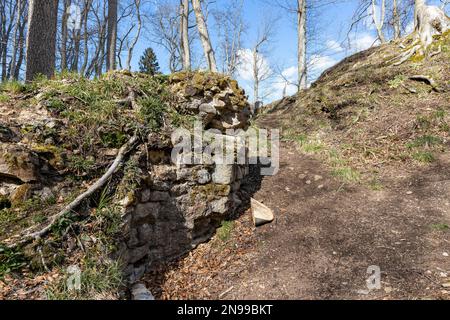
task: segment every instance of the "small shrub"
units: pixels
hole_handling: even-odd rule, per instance
[[[396,77],[388,82],[388,84],[391,89],[395,89],[402,85],[406,78],[404,75],[397,75]]]
[[[217,236],[222,242],[226,242],[230,239],[232,230],[234,229],[234,222],[232,221],[223,221],[220,228],[217,231]]]
[[[25,92],[27,89],[26,85],[23,84],[17,81],[6,81],[8,82],[4,82],[1,86],[1,90],[12,94],[19,94]]]
[[[166,106],[159,97],[152,96],[147,98],[140,99],[139,103],[141,107],[139,111],[140,116],[146,125],[153,131],[158,131],[163,125],[164,118],[164,114],[166,109]]]
[[[8,274],[12,272],[19,271],[27,264],[24,255],[19,251],[15,249],[10,249],[0,244],[0,280],[4,278]]]

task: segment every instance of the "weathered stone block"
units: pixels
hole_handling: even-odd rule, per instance
[[[212,212],[222,214],[226,213],[229,209],[230,208],[229,204],[230,202],[229,198],[221,198],[221,199],[213,201],[210,203],[210,207]]]
[[[217,165],[213,174],[212,178],[214,183],[219,184],[224,184],[222,185],[230,184],[233,182],[234,174],[234,166],[232,165]]]
[[[37,155],[29,150],[19,145],[10,145],[1,143],[0,146],[0,176],[6,176],[6,177],[19,180],[25,183],[39,181],[39,169],[44,165]]]
[[[156,219],[160,211],[161,207],[162,206],[158,203],[153,203],[149,202],[149,203],[140,204],[136,205],[134,216],[135,220],[143,219],[151,215]]]
[[[176,180],[179,181],[185,181],[192,180],[194,173],[192,168],[181,168],[176,171]]]
[[[213,105],[204,103],[206,104],[204,104],[200,105],[199,110],[200,112],[204,112],[205,113],[214,115],[217,114],[217,110],[216,109]]]
[[[178,184],[173,186],[170,190],[170,194],[175,197],[177,197],[186,194],[191,188],[189,184],[187,183],[183,183],[185,184]]]
[[[151,191],[148,189],[146,189],[141,192],[141,202],[146,203],[144,202],[148,202],[150,201]]]
[[[209,172],[207,170],[203,169],[197,172],[197,181],[198,183],[203,185],[209,183],[211,180],[211,176]]]
[[[129,263],[135,263],[142,259],[148,254],[149,250],[148,245],[144,245],[140,247],[139,247],[129,250],[129,260],[128,258]]]
[[[150,201],[155,202],[160,202],[167,201],[170,199],[170,195],[169,192],[159,191],[152,191],[150,197]]]
[[[128,239],[127,245],[129,248],[133,248],[139,245],[138,233],[136,229],[131,229],[129,235],[129,241]]]
[[[152,237],[156,236],[153,231],[153,228],[148,224],[143,224],[143,225],[138,227],[137,235],[138,235],[139,242],[142,244],[149,242],[152,238]]]

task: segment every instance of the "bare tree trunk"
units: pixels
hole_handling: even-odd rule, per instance
[[[422,45],[426,49],[433,41],[433,36],[436,34],[442,34],[450,28],[450,18],[446,15],[444,10],[436,6],[427,6],[425,0],[415,0],[416,24],[415,22],[416,27],[415,31],[416,31]]]
[[[6,12],[7,8],[6,7],[6,2],[1,0],[0,5],[0,61],[3,57],[4,53],[4,49],[5,49],[7,45],[5,40],[6,26],[7,19]]]
[[[413,33],[414,37],[414,40],[411,48],[404,52],[397,58],[399,60],[393,65],[400,65],[406,61],[415,54],[425,55],[427,47],[432,44],[434,35],[440,35],[450,29],[450,19],[446,14],[444,10],[438,6],[426,5],[425,0],[415,0],[415,29]],[[438,53],[442,50],[439,47]]]
[[[393,0],[393,18],[394,34],[394,38],[395,40],[399,39],[401,35],[400,32],[400,18],[398,9],[398,5],[397,0]]]
[[[136,13],[138,26],[138,29],[132,43],[130,45],[128,49],[128,55],[126,64],[126,68],[127,70],[131,70],[131,62],[133,54],[134,49],[139,39],[141,32],[142,28],[141,9],[141,0],[134,0],[135,5],[136,9]]]
[[[202,10],[201,5],[199,0],[192,0],[193,8],[196,16],[197,26],[204,51],[205,57],[207,61],[209,71],[217,72],[217,68],[214,51],[212,47],[207,26]]]
[[[89,47],[88,42],[89,38],[88,31],[88,18],[90,9],[92,2],[92,0],[85,0],[84,3],[83,20],[82,18],[83,28],[83,55],[84,55],[83,59],[83,63],[81,69],[81,73],[82,75],[86,75],[86,69],[88,65],[89,53]]]
[[[71,71],[76,73],[78,72],[79,62],[80,49],[81,37],[81,30],[76,30],[76,32],[74,32],[74,38],[73,51],[73,55],[71,64],[70,69]]]
[[[9,54],[9,45],[11,33],[13,29],[14,24],[14,20],[13,18],[16,14],[17,5],[12,2],[16,1],[10,0],[6,6],[3,0],[2,11],[7,10],[9,11],[1,13],[9,16],[8,20],[5,15],[3,18],[2,29],[2,54],[1,65],[2,63],[2,74],[1,78],[3,82],[10,77],[9,76],[11,70],[11,66],[7,61]]]
[[[418,28],[418,10],[421,6],[425,5],[424,1],[416,0],[415,0],[414,13],[414,30],[417,30]]]
[[[107,43],[107,69],[108,71],[116,69],[116,54],[117,32],[118,0],[108,0],[108,20]]]
[[[377,18],[376,5],[376,0],[372,0],[372,11],[373,21],[377,31],[378,39],[379,39],[381,43],[385,43],[386,39],[384,35],[383,30],[385,20],[386,12],[386,2],[385,0],[381,0],[380,11],[380,18],[379,22]]]
[[[306,50],[306,0],[298,0],[297,14],[298,30],[298,77],[299,81],[298,85],[300,90],[307,89],[307,73]]]
[[[17,64],[16,60],[19,47],[20,43],[20,35],[18,34],[20,30],[21,21],[23,9],[23,0],[18,0],[17,5],[17,14],[16,19],[13,36],[14,36],[13,41],[12,58],[11,56],[10,71],[9,77],[11,80],[15,79],[16,70]]]
[[[68,23],[69,13],[68,11],[71,4],[71,0],[64,0],[63,13],[61,24],[61,46],[60,50],[61,60],[61,71],[63,71],[67,69],[67,50],[68,28]]]
[[[180,26],[181,30],[181,46],[183,66],[183,70],[191,70],[191,56],[189,38],[189,0],[181,0],[181,22]]]
[[[256,104],[259,100],[259,87],[260,83],[259,66],[259,57],[257,48],[256,46],[253,50],[253,68],[254,88],[254,94],[253,92],[254,98],[254,103],[256,106]]]
[[[25,36],[25,27],[26,29],[28,18],[27,20],[26,5],[26,0],[23,7],[22,14],[22,15],[20,23],[19,32],[18,44],[19,54],[16,65],[14,71],[14,79],[19,79],[19,77],[21,69],[25,56],[25,45],[26,41]]]
[[[54,76],[55,64],[56,41],[57,21],[58,0],[48,0],[44,1],[36,0],[30,0],[29,6],[28,21],[27,48],[27,58],[26,81],[32,81],[37,74],[42,74],[48,77]]]

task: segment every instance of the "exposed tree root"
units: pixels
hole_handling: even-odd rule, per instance
[[[417,92],[417,90],[413,88],[407,87],[406,85],[402,84],[402,87],[406,89],[409,93],[416,94]]]
[[[412,80],[417,81],[424,82],[432,87],[434,91],[439,92],[441,91],[434,80],[432,78],[422,75],[413,75],[415,76],[410,76],[409,79]]]
[[[415,45],[415,46],[405,52],[399,56],[396,57],[392,60],[396,60],[399,59],[399,61],[395,63],[394,62],[394,66],[398,66],[402,64],[408,60],[422,48],[422,46],[420,45]]]
[[[5,242],[8,248],[14,248],[39,239],[46,235],[60,218],[69,213],[75,210],[87,199],[91,197],[96,192],[105,185],[123,161],[125,157],[135,146],[138,140],[138,136],[134,135],[129,141],[122,146],[113,162],[105,174],[83,193],[58,213],[52,216],[49,223],[41,230],[21,236],[21,240],[13,239],[7,239]]]
[[[430,58],[441,53],[442,51],[442,47],[440,44],[437,50],[430,53],[429,56]]]

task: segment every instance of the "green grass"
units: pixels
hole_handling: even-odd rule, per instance
[[[19,271],[27,264],[24,255],[19,251],[14,249],[10,249],[0,244],[0,281],[8,274],[14,272]]]
[[[450,229],[450,226],[448,224],[442,223],[435,223],[437,224],[432,224],[431,227],[433,229],[441,231],[446,231]]]
[[[307,153],[318,153],[325,149],[325,146],[320,142],[313,141],[309,141],[305,143],[302,146],[303,151]]]
[[[48,289],[46,293],[47,299],[52,300],[91,300],[95,298],[101,298],[111,294],[115,294],[122,284],[123,284],[122,273],[119,263],[108,259],[100,263],[95,259],[86,258],[82,261],[81,272],[81,290],[69,290],[68,281],[72,274],[69,274],[65,269],[63,279]]]
[[[68,168],[74,173],[78,175],[81,175],[90,171],[95,168],[95,160],[91,158],[85,158],[81,156],[75,155],[73,156],[72,156],[68,164]]]
[[[407,144],[407,147],[411,149],[413,148],[424,147],[431,147],[442,144],[443,143],[441,138],[435,136],[429,135],[424,135],[417,138],[411,142]]]
[[[413,159],[419,162],[426,163],[430,163],[435,161],[436,160],[434,155],[430,152],[426,151],[420,151],[413,153],[412,156]]]
[[[426,130],[432,127],[432,121],[426,116],[422,115],[418,115],[416,118],[416,124],[419,129]]]
[[[0,93],[0,103],[6,103],[10,101],[10,97],[6,94],[2,93]]]
[[[344,181],[349,182],[358,182],[361,178],[360,173],[350,167],[337,167],[339,168],[334,168],[332,171],[332,175],[341,179]]]
[[[222,242],[226,242],[230,239],[232,231],[233,230],[235,225],[233,221],[223,221],[220,228],[217,231],[217,236]]]
[[[305,134],[295,134],[288,132],[284,135],[284,139],[290,141],[294,141],[304,153],[319,153],[325,149],[325,147],[323,143],[314,139],[310,138]]]
[[[444,119],[446,117],[447,113],[448,112],[442,109],[438,109],[438,110],[434,112],[433,117],[436,119]]]
[[[376,179],[372,179],[369,183],[369,188],[374,191],[379,191],[383,190],[383,185],[380,181]]]
[[[17,222],[19,219],[18,213],[14,210],[10,208],[5,208],[1,210],[0,211],[0,229],[4,230],[9,224]]]
[[[388,84],[391,89],[395,89],[402,85],[406,79],[407,78],[403,75],[397,75],[396,77],[388,82]]]
[[[6,81],[8,82],[3,82],[0,86],[0,90],[11,94],[19,94],[24,92],[27,90],[27,86],[17,81]]]

